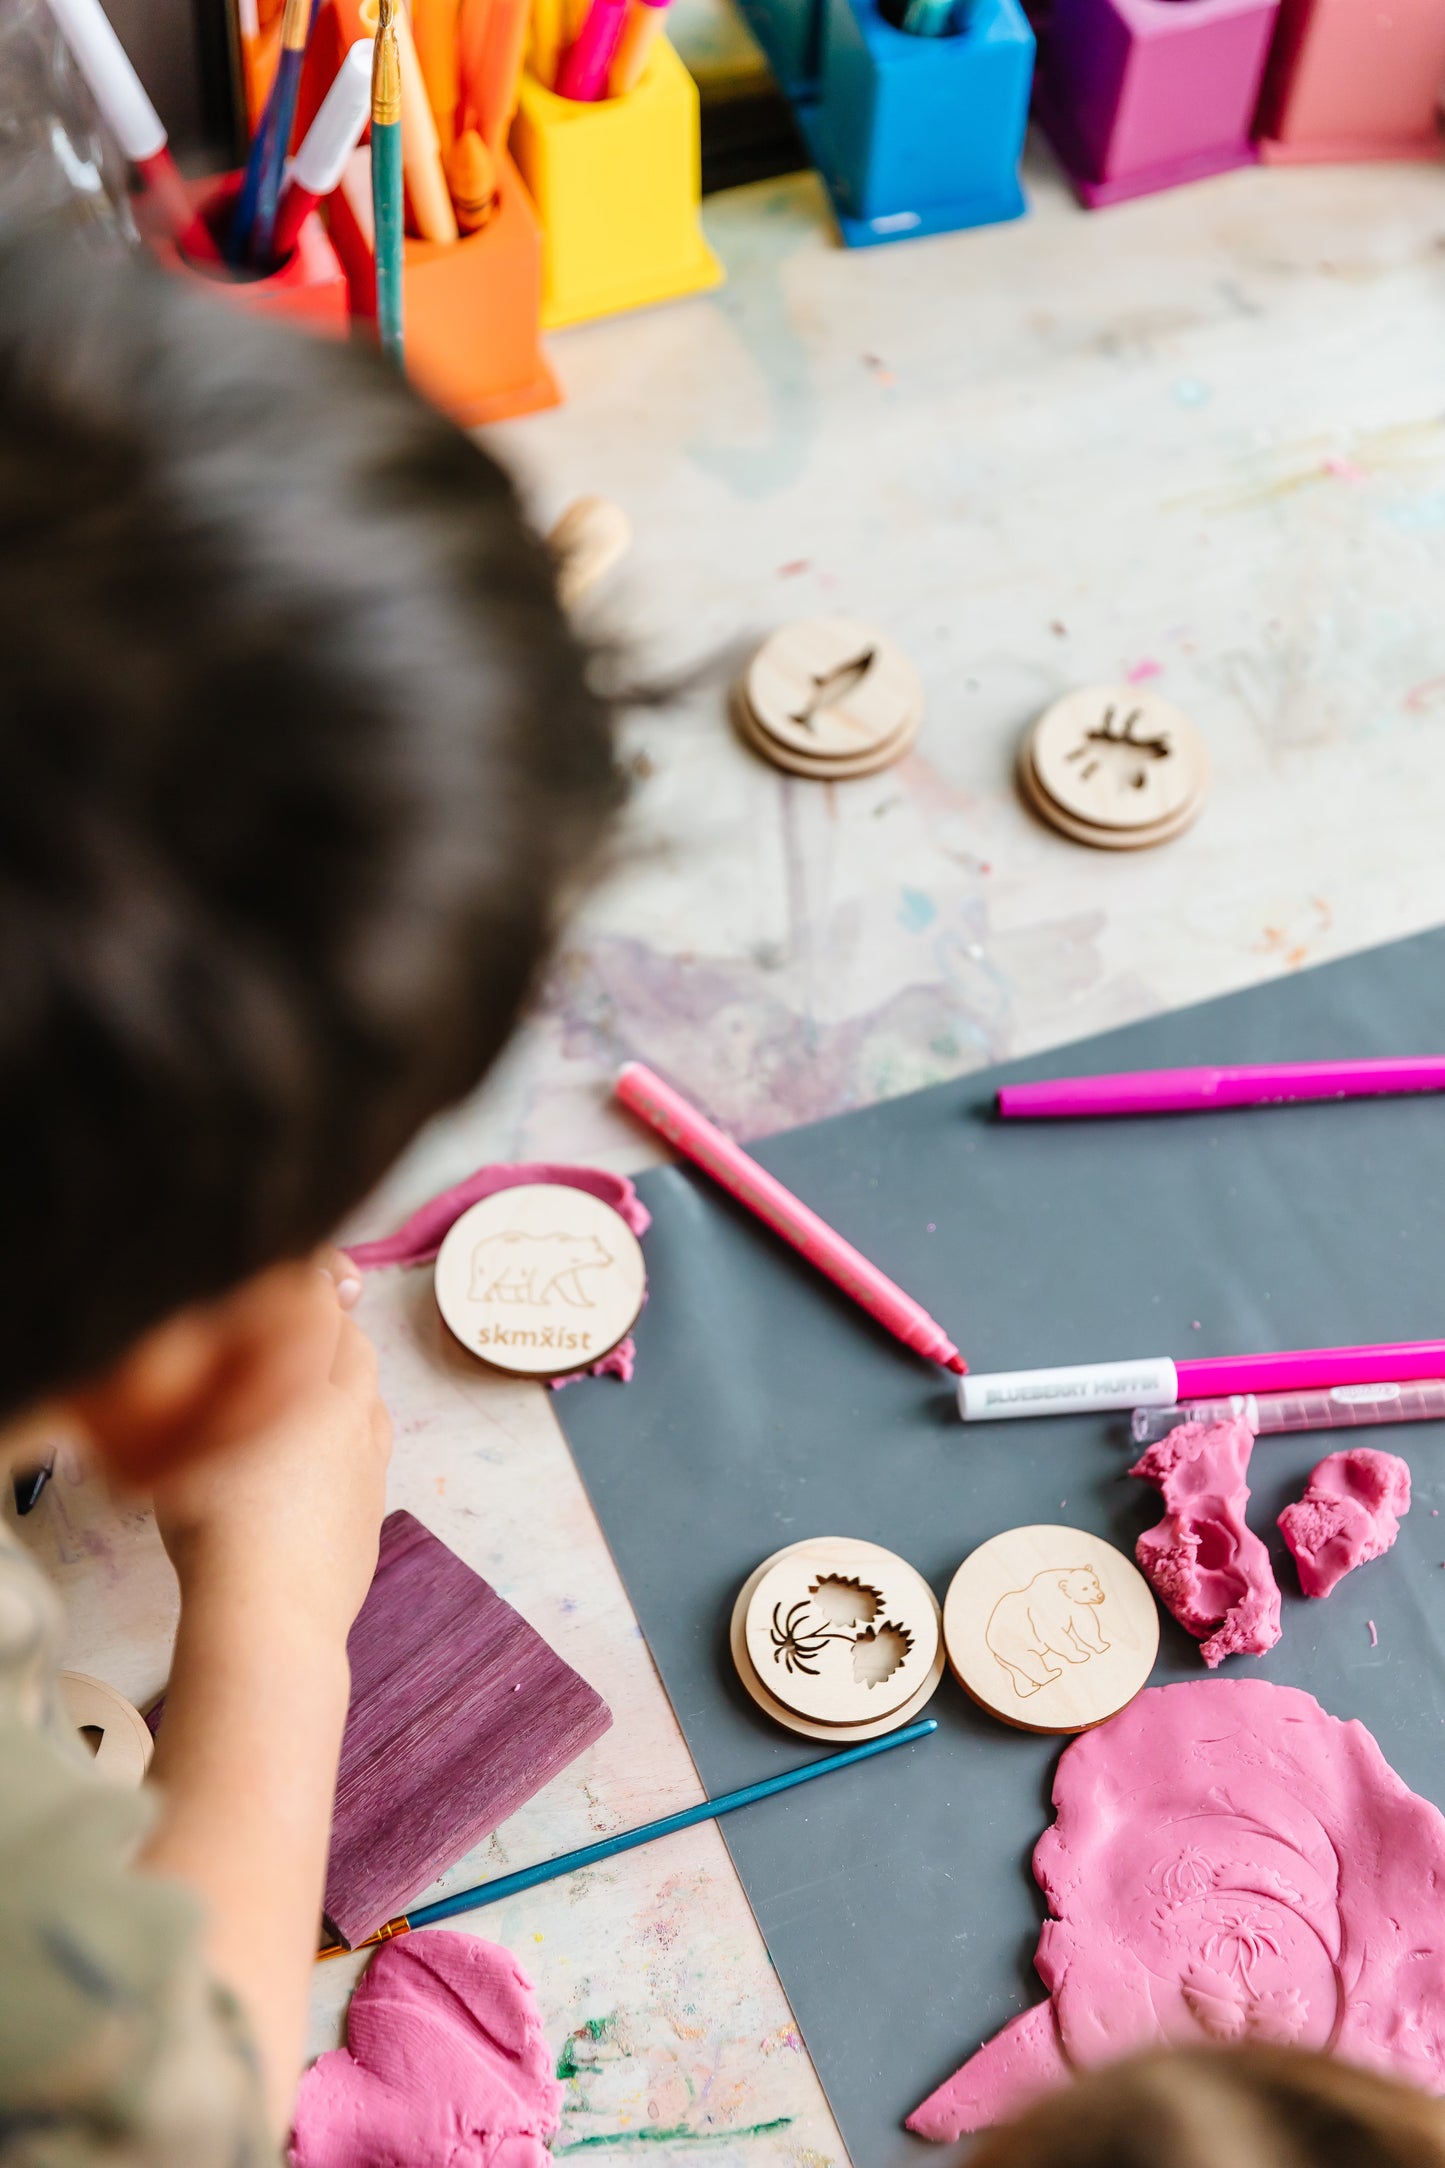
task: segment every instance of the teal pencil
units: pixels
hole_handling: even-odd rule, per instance
[[[479,1908],[707,1820],[717,1818],[810,1781],[929,1736],[939,1728],[935,1719],[925,1718],[895,1732],[703,1802],[630,1831],[609,1836],[593,1844],[437,1900],[391,1920],[355,1947],[363,1949],[458,1914]],[[332,1944],[317,1952],[320,1959],[351,1954],[344,1944]]]
[[[401,115],[401,67],[393,0],[380,0],[373,60],[371,107],[371,160],[378,333],[382,350],[398,368],[404,367],[403,310],[403,255],[404,211]]]

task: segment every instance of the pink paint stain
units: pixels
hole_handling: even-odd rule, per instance
[[[1427,712],[1445,702],[1445,676],[1439,676],[1423,682],[1410,689],[1404,697],[1403,704],[1408,711],[1416,713]]]
[[[1055,1822],[1037,1844],[1033,1870],[1050,1906],[1034,1961],[1050,1998],[1009,2022],[908,2118],[908,2128],[940,2143],[1000,2122],[1083,2069],[1139,2050],[1175,2044],[1270,2042],[1331,2051],[1438,2092],[1445,2088],[1445,2040],[1437,2018],[1445,1998],[1445,1922],[1420,1897],[1445,1879],[1445,1818],[1394,1773],[1364,1726],[1332,1717],[1308,1693],[1258,1680],[1201,1681],[1144,1691],[1125,1711],[1065,1749],[1054,1783]]]
[[[1129,668],[1125,675],[1125,681],[1130,684],[1141,684],[1163,675],[1163,667],[1158,661],[1146,657]]]
[[[291,2168],[397,2168],[397,2164],[431,2164],[431,2168],[551,2168],[548,2140],[559,2126],[563,2096],[537,2014],[531,1983],[506,1950],[464,1934],[429,1928],[413,1937],[382,1944],[355,1990],[347,2017],[347,2047],[323,2054],[302,2079],[288,2159]]]
[[[1348,457],[1333,455],[1322,461],[1322,472],[1327,476],[1354,484],[1363,483],[1369,479],[1366,471]]]

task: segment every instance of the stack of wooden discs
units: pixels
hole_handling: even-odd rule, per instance
[[[1105,849],[1138,849],[1169,840],[1190,825],[1202,807],[1208,788],[1208,759],[1202,742],[1188,718],[1156,695],[1126,684],[1083,687],[1052,704],[1030,729],[1021,748],[1018,771],[1021,793],[1040,818],[1074,841]]]
[[[841,618],[799,621],[779,629],[758,651],[733,696],[734,721],[745,742],[773,764],[797,776],[838,781],[874,773],[900,758],[914,744],[922,718],[923,688],[909,659],[887,637],[853,621]]]
[[[731,1651],[744,1688],[762,1710],[784,1726],[809,1738],[843,1742],[878,1737],[916,1718],[936,1691],[944,1666],[940,1608],[925,1580],[906,1562],[877,1545],[841,1538],[819,1538],[791,1545],[765,1560],[742,1586],[731,1617]]]

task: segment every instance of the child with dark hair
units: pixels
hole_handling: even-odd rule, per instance
[[[1195,2049],[1148,2054],[1091,2072],[979,2143],[968,2168],[1445,2168],[1445,2105],[1394,2079],[1298,2049],[1261,2048]]]
[[[359,1290],[346,1261],[320,1247],[428,1117],[469,1090],[504,1044],[546,953],[566,886],[588,862],[616,793],[607,708],[556,598],[552,566],[497,465],[367,352],[269,329],[132,262],[78,258],[52,236],[0,248],[0,1194],[8,1265],[0,1317],[0,1460],[19,1467],[58,1427],[83,1437],[118,1480],[149,1489],[182,1592],[175,1660],[148,1806],[100,1785],[57,1708],[54,1599],[8,1530],[0,1529],[0,2157],[10,2163],[235,2168],[275,2158],[299,2068],[347,1680],[345,1641],[374,1566],[390,1434],[370,1349],[346,1309]]]

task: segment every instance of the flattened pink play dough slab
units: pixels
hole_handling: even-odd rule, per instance
[[[1050,1905],[1034,1961],[1051,1997],[1004,2028],[908,2118],[908,2128],[942,2142],[1003,2120],[1080,2069],[1155,2045],[1255,2040],[1326,2049],[1440,2092],[1445,2081],[1445,1817],[1402,1783],[1362,1724],[1331,1718],[1307,1692],[1252,1679],[1195,1682],[1144,1691],[1126,1710],[1066,1748],[1054,1782],[1055,1821],[1035,1848],[1034,1871]]]
[[[1135,1558],[1159,1598],[1184,1627],[1202,1641],[1202,1660],[1212,1669],[1230,1654],[1262,1654],[1279,1640],[1281,1595],[1264,1544],[1244,1523],[1244,1510],[1250,1495],[1246,1475],[1255,1436],[1246,1421],[1236,1420],[1211,1424],[1183,1423],[1149,1448],[1129,1472],[1160,1489],[1166,1508],[1163,1520],[1138,1539]]]
[[[1301,1499],[1285,1508],[1277,1521],[1297,1565],[1302,1590],[1309,1597],[1325,1597],[1349,1571],[1384,1554],[1397,1539],[1399,1519],[1409,1512],[1411,1496],[1410,1470],[1403,1458],[1380,1450],[1360,1447],[1333,1453],[1316,1465]]]
[[[562,2095],[535,2008],[531,1983],[506,1950],[464,1934],[432,1929],[381,1945],[355,1991],[348,2012],[347,2048],[324,2053],[303,2078],[288,2158],[291,2168],[551,2168],[547,2140],[559,2125]]]

